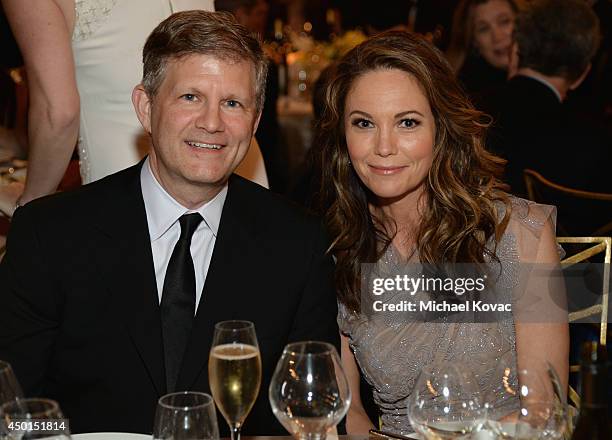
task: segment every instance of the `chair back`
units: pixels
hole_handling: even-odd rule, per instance
[[[604,236],[612,234],[612,193],[600,193],[580,190],[566,187],[550,181],[534,170],[524,169],[523,174],[529,199],[539,203],[551,204],[557,206],[558,210],[557,229],[561,234],[569,236]]]
[[[612,237],[557,237],[558,243],[569,245],[579,250],[561,261],[562,269],[568,269],[576,264],[589,262],[595,257],[599,257],[599,262],[603,262],[601,274],[601,278],[596,281],[598,298],[596,304],[587,304],[583,307],[570,311],[569,318],[570,323],[590,321],[594,316],[598,316],[599,336],[599,342],[605,346],[607,338],[610,285],[610,264],[612,260]],[[580,406],[580,397],[571,386],[568,391],[570,400],[578,409]],[[580,371],[579,365],[570,365],[570,373],[576,373]],[[568,296],[572,297],[572,292],[568,290]]]

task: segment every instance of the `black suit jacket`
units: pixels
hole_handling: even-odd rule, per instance
[[[569,187],[596,192],[612,192],[608,170],[611,159],[612,146],[601,128],[581,115],[569,111],[559,100],[555,94],[547,85],[527,76],[515,76],[493,94],[488,96],[486,108],[494,118],[494,124],[488,142],[490,148],[508,160],[506,168],[506,180],[511,186],[512,192],[521,196],[527,195],[523,179],[523,169],[528,168],[534,169],[553,182]]]
[[[7,253],[0,267],[0,358],[11,362],[27,395],[39,395],[57,399],[70,420],[72,432],[103,431],[151,432],[157,399],[166,392],[159,305],[145,210],[140,185],[140,164],[70,193],[59,194],[34,201],[16,212],[7,244]],[[243,319],[255,322],[262,358],[263,376],[259,397],[242,430],[246,434],[285,434],[268,404],[268,388],[274,367],[286,343],[301,340],[324,340],[338,345],[337,308],[332,283],[332,261],[325,255],[326,241],[319,223],[272,193],[237,176],[232,176],[207,277],[176,389],[209,391],[207,363],[215,322],[230,319]],[[222,435],[229,435],[224,419],[218,418]]]

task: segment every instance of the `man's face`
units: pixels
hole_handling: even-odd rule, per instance
[[[193,54],[167,62],[164,77],[156,95],[150,99],[140,85],[135,89],[133,98],[139,119],[152,138],[151,167],[160,184],[178,201],[191,209],[202,204],[216,195],[245,156],[258,122],[259,114],[256,108],[255,73],[252,64],[247,61],[236,62],[223,60],[207,55]]]

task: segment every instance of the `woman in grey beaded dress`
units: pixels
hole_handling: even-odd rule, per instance
[[[554,266],[560,262],[555,237],[555,209],[509,196],[498,179],[504,163],[483,148],[487,121],[470,103],[442,54],[420,37],[402,32],[387,32],[374,37],[353,49],[340,61],[335,76],[327,83],[325,108],[318,124],[318,146],[321,150],[322,194],[332,241],[331,249],[336,259],[336,280],[339,298],[339,324],[342,335],[342,358],[355,396],[346,420],[348,433],[364,433],[372,427],[359,398],[359,369],[370,383],[384,429],[398,433],[412,432],[406,413],[406,399],[411,393],[418,375],[424,366],[437,361],[460,361],[474,374],[484,394],[493,389],[493,373],[502,361],[531,369],[539,368],[544,360],[552,364],[566,387],[568,371],[568,326],[562,304],[552,316],[541,316],[539,310],[553,310],[558,290],[548,275],[524,276],[528,265]],[[520,286],[522,299],[505,297],[513,307],[512,313],[498,314],[496,319],[468,320],[452,314],[434,322],[426,319],[407,320],[405,315],[394,313],[373,313],[372,304],[363,302],[372,293],[361,284],[362,263],[373,263],[374,273],[393,274],[405,264],[471,263],[500,270],[488,288],[509,296]],[[391,290],[381,297],[382,301],[397,303],[406,293]],[[535,320],[533,302],[538,304]]]

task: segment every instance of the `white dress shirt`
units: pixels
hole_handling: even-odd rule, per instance
[[[171,255],[180,235],[180,225],[178,220],[183,214],[198,212],[204,219],[193,234],[190,250],[194,264],[196,283],[196,311],[200,301],[204,284],[209,267],[220,222],[223,207],[227,193],[227,185],[211,200],[196,210],[191,210],[181,205],[167,193],[154,176],[150,166],[150,159],[147,158],[141,170],[141,184],[147,219],[154,265],[159,303],[161,303],[164,280],[167,268]]]

